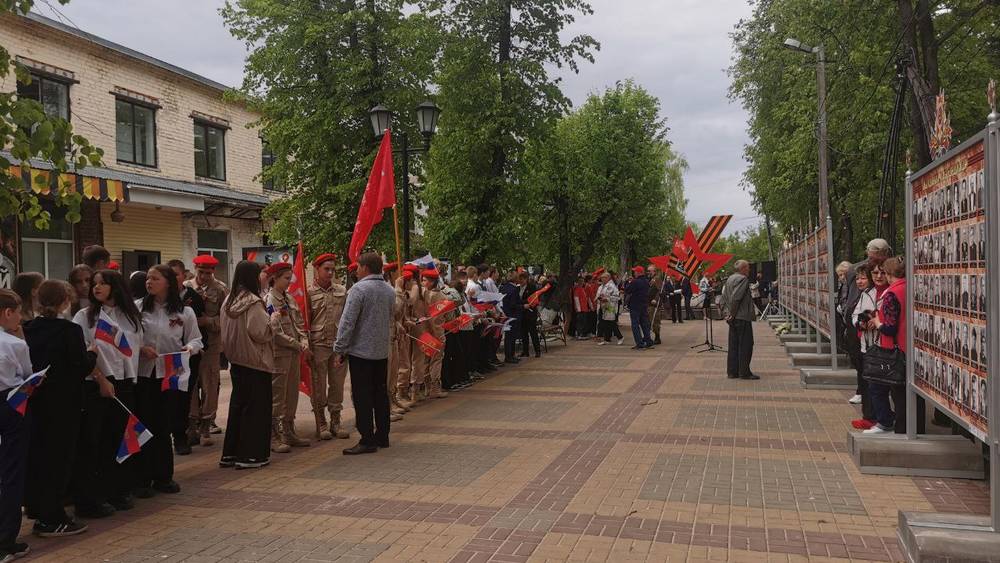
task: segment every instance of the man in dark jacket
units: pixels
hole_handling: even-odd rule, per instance
[[[504,294],[502,302],[502,307],[504,314],[508,319],[512,319],[503,336],[504,340],[505,363],[519,363],[515,349],[515,341],[520,333],[523,316],[523,304],[518,287],[516,283],[517,279],[515,272],[510,272],[499,288],[499,292]]]
[[[691,304],[693,293],[690,276],[683,276],[680,282],[680,287],[685,309],[685,316],[686,320],[694,320],[694,313]]]
[[[739,259],[734,265],[736,272],[727,279],[722,291],[721,306],[725,319],[729,325],[727,372],[729,378],[737,378],[751,380],[756,380],[760,378],[751,372],[750,366],[754,344],[752,323],[755,318],[749,287],[749,262]]]
[[[648,312],[648,306],[650,299],[650,292],[651,288],[643,267],[637,266],[632,269],[635,277],[624,289],[629,309],[632,330],[635,344],[632,348],[641,350],[652,347],[654,343],[650,333],[650,320]]]

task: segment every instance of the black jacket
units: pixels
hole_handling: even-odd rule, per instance
[[[648,279],[644,274],[634,279],[624,287],[627,298],[627,304],[630,310],[637,311],[647,308],[650,300],[650,291],[651,287]]]
[[[691,286],[691,282],[690,278],[685,276],[681,279],[680,284],[680,288],[682,291],[682,297],[688,298],[692,297],[693,291]]]
[[[37,317],[24,326],[25,338],[28,345],[33,368],[36,371],[49,367],[45,380],[32,396],[32,400],[39,400],[58,390],[74,393],[79,393],[85,377],[92,372],[96,364],[96,353],[87,350],[82,328],[73,322],[60,318]]]
[[[504,296],[502,302],[502,308],[505,315],[510,318],[521,319],[523,316],[523,303],[520,296],[518,286],[510,282],[504,282],[498,289]]]

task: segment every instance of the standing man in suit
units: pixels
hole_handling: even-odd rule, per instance
[[[691,278],[685,275],[681,278],[680,284],[681,294],[683,299],[685,311],[685,316],[686,320],[694,320],[694,312],[691,303],[693,294]]]
[[[663,293],[669,304],[671,312],[671,318],[673,323],[683,323],[683,318],[681,310],[681,302],[682,296],[679,292],[680,288],[675,287],[674,280],[668,275],[664,282]]]
[[[650,333],[650,321],[648,311],[651,290],[645,269],[641,266],[634,266],[633,271],[634,278],[625,288],[635,346],[631,348],[641,350],[650,348],[655,345]]]
[[[727,373],[729,378],[737,378],[749,380],[761,379],[750,370],[754,344],[752,324],[755,317],[750,293],[749,264],[746,260],[738,260],[734,265],[736,272],[727,279],[723,287],[720,306],[729,328]]]

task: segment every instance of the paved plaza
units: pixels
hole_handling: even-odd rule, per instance
[[[762,381],[727,380],[724,353],[698,353],[688,347],[704,340],[701,323],[664,324],[664,345],[644,352],[586,342],[550,345],[550,354],[501,371],[489,379],[443,400],[419,406],[392,429],[392,447],[367,456],[345,457],[339,451],[356,440],[337,440],[272,456],[272,464],[263,470],[241,471],[217,468],[220,446],[196,447],[194,455],[177,458],[177,479],[184,491],[139,501],[136,509],[91,523],[87,534],[59,540],[30,539],[35,561],[195,562],[242,561],[433,561],[794,561],[901,560],[895,537],[898,510],[987,513],[987,487],[983,482],[860,475],[846,451],[846,433],[857,408],[847,404],[848,391],[802,390],[782,347],[765,323],[757,323],[754,369]],[[307,400],[301,400],[299,434],[311,434]],[[725,342],[725,323],[716,323],[716,337]]]

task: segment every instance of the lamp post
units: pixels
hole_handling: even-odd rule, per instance
[[[415,108],[418,126],[423,139],[422,147],[409,147],[408,137],[405,131],[401,130],[397,133],[401,143],[400,148],[392,152],[402,156],[403,177],[403,250],[405,259],[410,259],[410,197],[409,158],[411,154],[425,153],[429,151],[431,138],[436,131],[440,110],[432,101],[424,101]],[[393,113],[391,110],[380,104],[370,110],[371,125],[376,138],[381,138],[390,127]]]
[[[819,157],[819,220],[821,221],[830,216],[828,193],[828,167],[827,134],[826,89],[825,72],[825,51],[822,44],[815,47],[810,47],[793,38],[789,38],[784,41],[784,47],[796,51],[815,54],[817,59],[818,107],[818,135]]]

